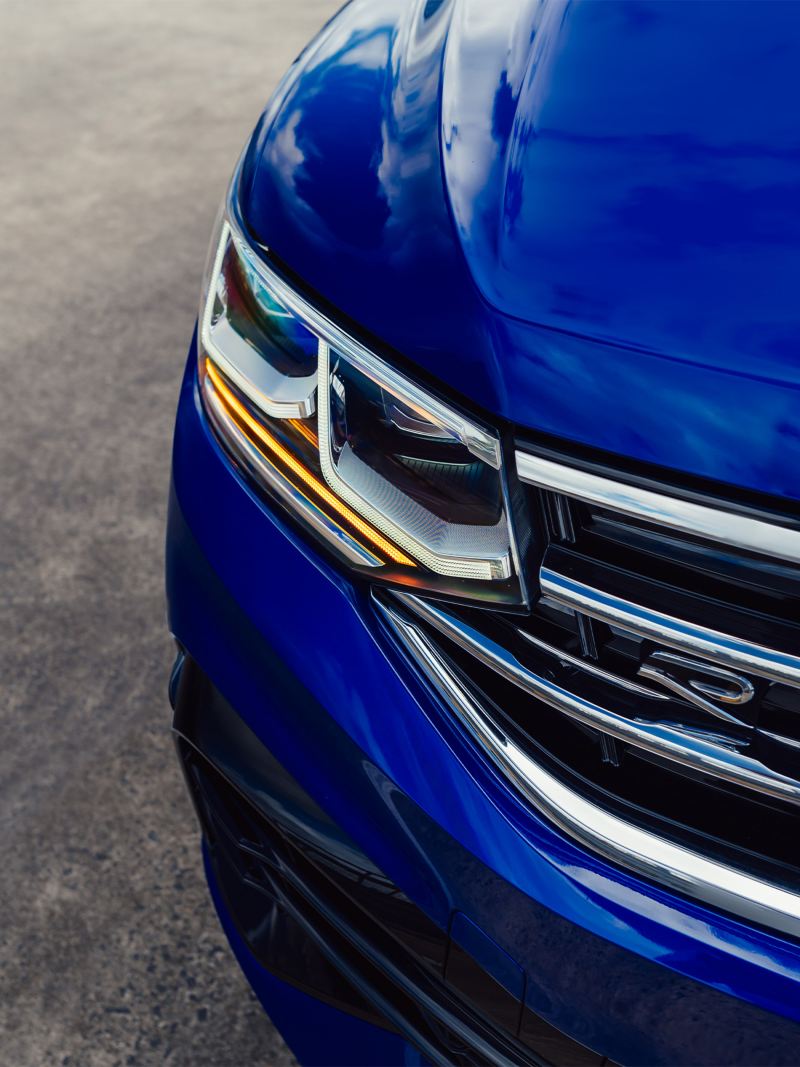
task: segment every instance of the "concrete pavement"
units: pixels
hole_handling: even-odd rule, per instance
[[[270,91],[301,46],[338,6],[338,0],[126,0],[5,0],[0,9],[0,38],[4,43],[0,99],[0,240],[3,311],[0,329],[0,600],[2,696],[0,703],[0,1063],[12,1065],[285,1065],[292,1059],[249,992],[217,924],[202,881],[197,830],[173,755],[165,688],[172,652],[164,622],[162,550],[173,410],[195,312],[209,231],[232,166]]]

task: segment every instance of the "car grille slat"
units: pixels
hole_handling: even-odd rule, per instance
[[[754,672],[761,676],[800,687],[800,657],[743,640],[631,602],[543,566],[540,571],[540,586],[543,593],[564,606],[585,614],[596,620],[618,626],[639,636],[653,639],[670,646],[700,655],[715,663]]]
[[[735,510],[731,507],[713,506],[682,497],[617,480],[530,453],[518,451],[516,457],[519,476],[527,484],[637,519],[654,523],[658,526],[747,551],[787,560],[794,564],[800,564],[800,522],[779,514],[765,518],[743,509]]]

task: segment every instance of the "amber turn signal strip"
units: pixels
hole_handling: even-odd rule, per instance
[[[332,511],[355,529],[362,537],[394,563],[414,567],[416,563],[348,507],[259,422],[255,419],[227,386],[211,360],[207,357],[205,361],[205,369],[224,405],[248,431],[254,445],[253,437],[286,467]]]

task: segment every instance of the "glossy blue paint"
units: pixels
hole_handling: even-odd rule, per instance
[[[241,200],[252,231],[305,283],[380,342],[489,411],[525,427],[741,487],[800,499],[800,314],[796,293],[800,267],[800,146],[793,107],[800,88],[800,8],[795,4],[527,2],[356,0],[339,15],[289,76],[250,148]]]
[[[454,910],[462,912],[529,974],[527,1001],[557,1027],[624,1062],[676,1063],[701,1062],[790,1062],[800,1034],[800,951],[796,946],[644,884],[575,847],[514,798],[451,719],[396,656],[363,597],[252,494],[221,453],[201,413],[192,350],[182,390],[174,450],[174,483],[168,543],[168,585],[171,628],[251,727],[289,771],[376,863],[443,929]],[[309,694],[287,707],[278,700],[271,664],[276,657]],[[665,1003],[687,1006],[665,1013]],[[479,878],[468,865],[480,865]]]

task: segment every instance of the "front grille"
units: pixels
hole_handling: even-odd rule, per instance
[[[761,921],[800,934],[800,904],[791,901],[800,888],[798,821],[800,798],[800,516],[776,505],[710,497],[689,486],[664,487],[561,463],[552,456],[516,454],[536,536],[528,578],[533,601],[529,615],[435,605],[403,594],[383,614],[451,701],[468,708],[469,701],[504,734],[503,762],[514,745],[523,755],[504,767],[520,786],[524,759],[531,758],[549,781],[567,786],[569,794],[616,818],[615,826],[637,827],[654,855],[645,872],[691,893],[694,880],[657,861],[658,842],[670,842],[684,867],[694,857],[714,863],[703,875],[733,884],[738,871],[768,887],[760,907],[738,906],[707,887],[697,894]],[[624,849],[616,848],[612,858],[625,863]],[[777,918],[769,909],[771,900],[783,914]],[[591,844],[592,825],[581,832]]]

